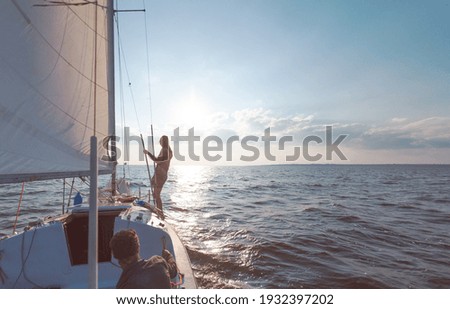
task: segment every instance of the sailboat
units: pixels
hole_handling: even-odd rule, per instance
[[[114,145],[110,138],[115,136],[114,69],[114,13],[113,0],[74,0],[52,1],[11,0],[0,2],[0,132],[0,184],[17,183],[75,177],[90,177],[91,194],[88,205],[83,204],[73,207],[67,212],[41,220],[35,225],[26,227],[22,232],[7,236],[0,240],[0,288],[114,288],[122,271],[117,262],[111,255],[109,241],[118,230],[134,228],[140,237],[142,258],[161,254],[163,247],[172,252],[180,272],[173,282],[173,286],[180,288],[196,288],[196,283],[187,251],[173,228],[144,201],[118,202],[116,196],[115,171],[116,161]],[[97,174],[112,174],[111,198],[103,202],[98,201]]]

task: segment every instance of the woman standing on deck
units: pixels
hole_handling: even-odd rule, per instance
[[[163,217],[162,202],[160,194],[168,176],[168,172],[170,165],[170,161],[173,155],[172,151],[169,145],[169,140],[167,136],[163,135],[160,139],[160,144],[162,148],[157,158],[148,151],[144,149],[144,154],[147,154],[156,164],[155,173],[151,180],[151,184],[153,189],[153,196],[156,202],[156,207],[160,210]]]

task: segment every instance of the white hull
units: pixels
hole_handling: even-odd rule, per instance
[[[48,219],[43,223],[20,234],[9,237],[0,241],[0,275],[0,288],[88,288],[87,248],[88,244],[87,231],[88,226],[87,221],[88,208],[80,207],[73,209],[72,213]],[[160,255],[162,251],[162,238],[165,239],[166,247],[174,256],[180,271],[184,276],[183,284],[177,279],[180,288],[196,289],[196,284],[188,255],[185,248],[171,226],[158,218],[155,214],[146,208],[135,206],[120,206],[99,206],[99,241],[98,288],[114,288],[122,271],[116,260],[110,256],[109,241],[114,233],[123,229],[133,228],[139,233],[141,248],[141,257],[145,258],[155,255]]]

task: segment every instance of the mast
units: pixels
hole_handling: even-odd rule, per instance
[[[108,108],[109,114],[108,131],[111,135],[111,158],[113,163],[111,179],[111,185],[112,195],[115,195],[116,181],[117,152],[116,145],[115,118],[115,82],[114,73],[115,75],[114,65],[115,61],[114,56],[114,0],[107,0],[107,17],[108,49],[108,80],[107,78],[109,95],[108,98]]]
[[[98,194],[98,167],[97,144],[97,136],[91,136],[91,149],[90,166],[91,170],[90,181],[90,188],[89,205],[88,230],[89,234],[88,243],[88,259],[89,281],[89,289],[98,289],[98,210],[97,206]]]
[[[95,127],[96,117],[94,117],[94,134],[91,138],[90,151],[90,190],[89,213],[88,259],[89,279],[89,288],[94,289],[98,288],[98,198],[98,164],[97,139]],[[113,38],[114,34],[113,19],[114,12],[113,5],[113,0],[107,0],[107,10],[106,14],[108,38],[107,45],[107,74],[108,96],[108,131],[112,138],[111,149],[113,162],[112,181],[112,194],[115,195],[115,179],[116,163],[117,157],[115,151],[115,118],[114,95],[114,42]],[[98,4],[96,1],[95,6],[95,27],[97,36],[97,28]],[[95,38],[95,63],[97,63],[97,37]],[[95,87],[97,87],[97,81],[95,77]],[[97,98],[94,93],[94,100]],[[96,76],[96,66],[94,76]]]

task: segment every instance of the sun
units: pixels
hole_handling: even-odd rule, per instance
[[[210,127],[211,124],[210,117],[211,114],[207,104],[207,100],[200,95],[195,90],[191,90],[187,95],[182,96],[175,106],[174,108],[173,115],[174,115],[173,119],[178,127],[206,129]]]

